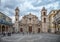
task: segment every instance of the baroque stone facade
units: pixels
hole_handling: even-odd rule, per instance
[[[36,18],[36,16],[31,14],[30,12],[29,15],[25,15],[19,23],[20,25],[19,24],[20,30],[20,32],[33,33],[40,33],[41,31],[41,20],[40,22],[37,16]]]
[[[29,15],[26,15],[19,21],[19,9],[18,8],[15,9],[15,24],[14,24],[14,27],[15,27],[15,32],[25,32],[25,33],[40,33],[40,32],[47,32],[47,28],[49,28],[47,27],[47,16],[46,13],[47,11],[45,10],[45,8],[43,7],[42,11],[41,11],[42,15],[41,15],[41,20],[38,19],[39,18],[31,13],[29,13]],[[44,16],[43,14],[45,14]],[[46,21],[44,22],[44,21]],[[45,20],[44,20],[45,19]]]
[[[47,16],[47,8],[46,10],[44,6],[41,11],[41,18],[40,19],[42,20],[39,20],[37,16],[36,16],[31,13],[30,13],[27,15],[23,16],[23,17],[19,22],[19,9],[17,7],[15,10],[15,24],[14,25],[16,33],[17,32],[30,33],[35,33],[46,32],[50,32],[55,33],[55,28],[54,19],[54,15],[58,13],[54,13],[57,12],[55,10],[50,12]],[[53,12],[53,13],[52,14],[52,12]]]

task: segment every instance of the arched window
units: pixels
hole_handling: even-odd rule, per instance
[[[16,17],[18,14],[18,12],[16,12]]]
[[[46,22],[46,18],[44,18],[44,24]]]
[[[46,12],[43,12],[44,16],[46,15]]]
[[[31,20],[31,18],[28,19]]]
[[[17,22],[17,19],[16,20]]]

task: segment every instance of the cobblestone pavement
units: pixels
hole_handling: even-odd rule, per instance
[[[0,37],[0,42],[60,42],[60,35],[54,34],[45,33],[42,33],[38,34],[23,34],[25,35],[21,34],[14,34],[11,36]]]

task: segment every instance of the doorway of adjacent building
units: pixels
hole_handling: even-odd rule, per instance
[[[40,28],[38,28],[38,33],[40,33]]]
[[[23,32],[23,28],[20,28],[20,32]]]
[[[1,31],[1,24],[0,26],[0,33]]]
[[[32,26],[29,26],[29,33],[33,32],[32,31]]]
[[[48,32],[51,33],[51,29],[48,29]]]
[[[5,26],[3,24],[2,29],[2,33],[5,32]]]

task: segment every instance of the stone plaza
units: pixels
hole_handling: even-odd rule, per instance
[[[0,40],[0,42],[60,42],[60,35],[59,34],[55,34],[45,33],[41,33],[39,34],[13,34],[10,36],[1,37]]]
[[[19,0],[15,0],[11,1],[13,0],[7,0],[9,1],[5,0],[5,1],[0,0],[0,8],[1,6],[0,11],[0,42],[60,42],[60,1],[48,0],[48,3],[47,1],[46,3],[47,0],[41,1],[43,0],[37,0],[31,1],[33,0],[29,1],[31,0],[27,1],[29,0],[21,0],[17,1]]]

